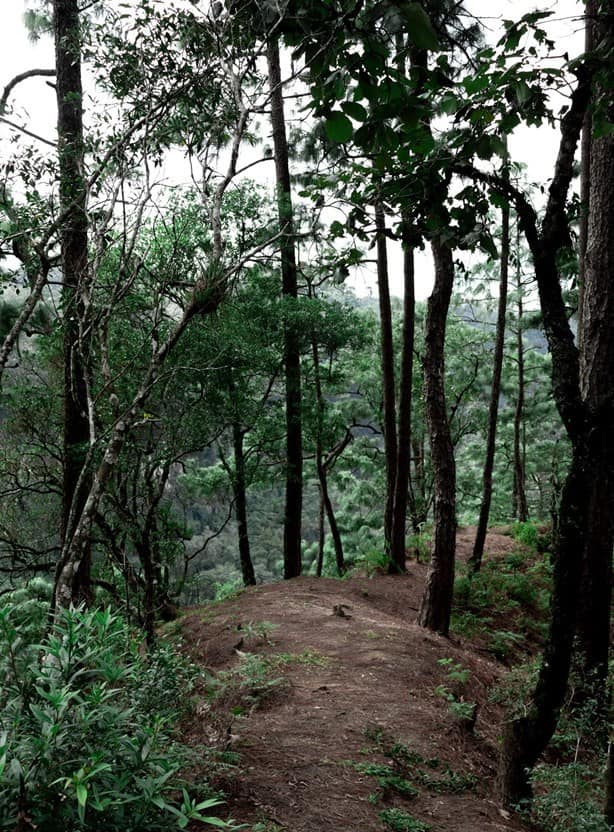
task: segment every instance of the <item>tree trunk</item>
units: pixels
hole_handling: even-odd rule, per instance
[[[386,469],[386,498],[384,516],[384,534],[386,553],[391,554],[392,526],[396,478],[397,444],[395,398],[394,348],[393,344],[391,304],[390,299],[385,214],[382,204],[378,201],[375,206],[376,243],[377,253],[377,278],[380,316],[380,342],[382,375],[383,427]]]
[[[577,338],[580,349],[582,348],[582,328],[584,287],[585,279],[585,264],[588,235],[588,223],[590,199],[590,177],[592,134],[592,115],[590,109],[587,109],[584,119],[581,142],[580,185],[580,209],[578,251],[578,333]],[[593,22],[597,8],[596,0],[585,0],[585,52],[589,53],[593,50],[595,33]]]
[[[454,271],[452,251],[445,243],[438,240],[431,242],[435,264],[435,284],[428,302],[426,323],[424,368],[425,378],[425,410],[430,442],[434,481],[434,548],[418,619],[420,625],[444,635],[448,634],[452,603],[455,561],[456,508],[455,503],[455,461],[445,398],[444,354],[446,323],[453,285]]]
[[[614,242],[611,193],[614,186],[614,156],[611,135],[594,141],[591,162],[591,195],[583,309],[582,355],[578,356],[563,300],[557,264],[558,252],[568,244],[569,232],[564,208],[573,172],[573,161],[591,91],[589,70],[580,70],[570,106],[561,122],[561,141],[544,220],[539,233],[535,213],[524,199],[515,200],[533,256],[545,329],[552,357],[553,390],[556,402],[572,444],[572,460],[561,498],[558,536],[555,544],[551,624],[539,675],[527,715],[508,724],[503,741],[499,785],[502,802],[512,806],[531,795],[530,771],[551,739],[566,692],[575,633],[584,548],[588,527],[593,486],[601,487],[594,477],[604,464],[611,479],[614,455],[614,438],[610,427],[614,419],[614,404],[611,382],[614,372],[614,287],[612,283]],[[604,19],[603,35],[612,36],[612,15]]]
[[[250,551],[247,515],[247,496],[244,449],[243,445],[244,433],[236,417],[233,423],[233,444],[235,468],[233,480],[233,486],[235,502],[235,513],[237,525],[240,562],[244,586],[256,585],[256,579]]]
[[[580,385],[583,399],[586,403],[589,428],[595,437],[601,437],[601,454],[596,457],[591,486],[591,500],[588,533],[584,543],[583,570],[578,621],[578,638],[585,680],[588,685],[593,678],[596,693],[605,706],[608,662],[610,607],[611,599],[614,495],[614,439],[612,433],[614,422],[614,396],[612,382],[614,375],[614,136],[610,134],[593,138],[590,171],[591,193],[584,275],[584,288],[582,312],[582,350],[580,360]],[[608,112],[609,120],[614,119],[614,105],[610,102]],[[610,37],[614,27],[610,21]]]
[[[526,483],[525,462],[522,439],[525,390],[524,351],[523,330],[522,326],[523,316],[522,285],[520,271],[520,260],[519,255],[520,249],[519,240],[517,239],[517,306],[517,376],[518,380],[517,397],[514,419],[513,462],[513,517],[522,522],[526,522],[528,518],[528,508],[526,494]]]
[[[482,561],[490,512],[499,402],[501,387],[501,379],[503,363],[507,304],[508,276],[510,241],[510,212],[509,203],[505,202],[502,211],[501,253],[500,266],[500,285],[494,354],[493,358],[494,362],[490,404],[485,464],[483,474],[483,494],[473,551],[468,564],[470,571],[474,573],[480,570]],[[508,175],[507,159],[505,161],[504,174]]]
[[[592,476],[586,448],[581,442],[574,449],[571,467],[562,493],[558,540],[555,546],[554,579],[550,629],[535,690],[528,715],[507,724],[504,735],[499,774],[499,787],[501,800],[504,805],[512,806],[531,798],[530,772],[549,742],[556,727],[559,711],[565,697],[570,666],[575,629],[578,588],[581,572],[581,555],[589,501],[589,493]]]
[[[60,228],[63,279],[62,284],[64,388],[63,447],[63,480],[61,526],[62,546],[69,541],[84,505],[91,476],[82,476],[90,437],[86,372],[86,345],[81,337],[84,309],[83,298],[88,278],[88,225],[84,176],[83,109],[81,74],[81,42],[78,5],[77,0],[54,0],[53,10],[56,66],[56,85],[58,116],[58,150],[60,189],[60,212],[67,215]],[[87,549],[72,580],[71,597],[74,602],[90,597],[90,570],[91,552]]]
[[[415,284],[414,253],[409,236],[409,229],[404,222],[404,310],[399,399],[397,456],[396,461],[396,478],[394,496],[390,554],[391,558],[389,572],[404,572],[406,555],[406,528],[411,458],[411,420],[415,315]]]
[[[611,742],[608,745],[606,762],[604,808],[603,812],[605,821],[609,828],[614,827],[614,748]]]
[[[418,436],[414,429],[412,436],[413,476],[410,477],[409,505],[413,532],[418,535],[427,519],[427,506],[425,464],[424,434],[421,429]]]
[[[295,324],[290,320],[286,320],[284,331],[284,357],[286,392],[286,427],[287,431],[286,460],[286,495],[284,525],[284,578],[289,579],[301,575],[302,461],[301,387],[299,337]],[[298,296],[293,214],[288,149],[284,112],[278,40],[274,36],[269,39],[267,46],[267,57],[269,81],[271,96],[271,120],[274,148],[279,219],[281,238],[280,247],[283,297],[294,301]]]
[[[316,397],[317,417],[316,434],[316,463],[321,502],[320,511],[325,510],[334,544],[337,571],[340,576],[345,573],[345,565],[342,541],[328,489],[327,470],[323,458],[322,436],[323,432],[324,397],[322,392],[319,357],[316,340],[312,337],[312,354],[314,366],[314,381]],[[320,538],[321,555],[319,552],[318,565],[323,557],[323,547],[324,535],[322,527]]]
[[[325,515],[324,500],[320,484],[319,493],[318,529],[318,551],[316,565],[316,577],[322,577],[325,539],[325,527],[324,529]]]

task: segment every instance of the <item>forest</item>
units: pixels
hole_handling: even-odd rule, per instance
[[[578,55],[558,40],[558,3],[524,12],[460,0],[14,0],[31,43],[49,44],[50,62],[0,77],[0,829],[85,832],[223,828],[262,831],[605,832],[614,827],[614,763],[609,662],[614,500],[614,5],[612,0],[585,0],[565,22],[583,36]],[[526,131],[553,139],[552,165],[536,175],[514,151]],[[31,116],[44,98],[55,111],[44,132]]]

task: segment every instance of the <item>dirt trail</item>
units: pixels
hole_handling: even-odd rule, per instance
[[[418,628],[415,621],[427,566],[410,562],[407,576],[335,580],[307,578],[253,588],[222,604],[190,611],[182,621],[182,630],[192,657],[214,672],[238,665],[246,652],[270,657],[275,664],[273,675],[286,681],[249,714],[235,719],[220,717],[218,741],[240,754],[240,772],[227,799],[232,817],[250,824],[269,822],[268,830],[281,829],[290,832],[383,832],[380,812],[395,806],[439,832],[496,832],[527,829],[498,810],[493,795],[497,741],[502,712],[489,701],[489,692],[503,671],[486,653],[454,639],[447,640]],[[474,734],[465,731],[436,688],[444,683],[461,699],[479,704]],[[403,796],[364,770],[364,766],[385,765],[417,787],[418,795]],[[467,683],[450,682],[438,660],[447,657],[470,671]],[[203,714],[202,725],[190,725],[192,740],[210,744],[209,714]],[[504,553],[514,546],[510,538],[492,534],[486,544],[489,552]],[[460,556],[466,555],[473,538],[470,530],[459,531]],[[403,744],[391,757],[390,745]]]

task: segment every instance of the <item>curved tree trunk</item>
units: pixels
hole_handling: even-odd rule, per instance
[[[284,357],[286,392],[286,495],[284,525],[284,578],[289,579],[301,575],[302,468],[301,380],[299,339],[295,324],[287,320],[284,330]],[[281,254],[282,292],[285,298],[297,299],[297,277],[288,147],[285,122],[278,40],[274,36],[269,39],[267,46],[267,57],[271,103],[271,116],[275,161],[279,222],[281,235],[280,250]]]
[[[493,362],[494,360],[489,416],[485,464],[484,462],[482,500],[473,551],[468,564],[471,573],[479,571],[482,561],[492,498],[492,486],[501,380],[503,363],[507,304],[508,276],[510,241],[510,204],[506,202],[502,209],[501,255],[500,264],[500,286]],[[504,170],[507,176],[507,159]]]
[[[438,240],[431,242],[435,264],[435,284],[428,302],[426,326],[424,367],[425,377],[425,409],[431,448],[434,482],[434,548],[418,619],[420,625],[444,635],[448,635],[452,603],[455,563],[456,509],[455,502],[456,481],[454,453],[445,399],[444,356],[446,321],[453,287],[454,269],[452,252],[448,245]]]
[[[557,266],[557,256],[569,239],[564,206],[573,172],[574,157],[591,91],[589,70],[578,72],[578,84],[572,95],[570,107],[561,122],[561,143],[540,235],[534,213],[523,199],[516,202],[533,256],[545,328],[551,353],[554,396],[573,447],[572,461],[562,494],[558,535],[555,545],[551,624],[538,679],[527,716],[511,721],[504,734],[499,781],[501,800],[510,807],[531,796],[530,772],[552,737],[566,692],[575,636],[584,547],[587,536],[593,488],[601,485],[595,478],[606,468],[607,476],[602,486],[607,490],[614,468],[614,437],[610,428],[614,420],[614,399],[611,382],[614,372],[614,252],[612,191],[614,187],[614,138],[608,135],[594,140],[591,157],[591,195],[583,309],[582,355],[578,354],[567,318]],[[614,26],[611,14],[603,19],[602,35],[611,38]]]
[[[404,223],[404,309],[398,417],[398,432],[396,470],[391,537],[391,557],[389,572],[404,572],[406,555],[406,532],[411,454],[411,422],[415,312],[415,285],[414,252],[409,239],[409,230]]]
[[[574,451],[570,470],[562,493],[558,539],[555,548],[554,579],[550,629],[536,686],[528,714],[507,724],[504,734],[499,773],[499,793],[504,805],[512,806],[531,798],[530,772],[548,744],[556,727],[559,711],[565,697],[570,666],[575,629],[578,588],[581,572],[581,555],[589,502],[590,485],[592,476],[586,447],[579,442]]]
[[[90,439],[88,411],[86,345],[81,337],[84,309],[83,298],[88,278],[88,225],[84,176],[83,110],[81,74],[81,40],[78,3],[74,0],[54,0],[53,12],[56,64],[56,86],[58,113],[58,150],[60,189],[60,211],[67,216],[60,226],[62,261],[63,352],[64,374],[63,457],[63,480],[61,526],[61,538],[63,547],[69,541],[85,502],[91,477],[82,475]],[[71,597],[74,602],[90,597],[90,570],[91,552],[87,549],[72,579]]]

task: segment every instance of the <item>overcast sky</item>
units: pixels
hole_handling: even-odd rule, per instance
[[[560,53],[579,54],[583,45],[582,4],[573,0],[558,0],[544,6],[537,4],[532,0],[467,0],[467,8],[480,19],[488,29],[489,38],[496,39],[501,31],[501,21],[506,18],[515,19],[537,7],[554,9],[553,19],[545,24]],[[0,0],[0,90],[14,76],[28,69],[53,67],[53,46],[50,38],[43,38],[37,43],[32,43],[23,24],[23,14],[27,6],[27,0]],[[43,137],[54,140],[56,120],[54,92],[42,79],[30,79],[18,87],[12,100],[15,108],[11,118]],[[557,133],[545,126],[537,128],[520,128],[510,139],[511,158],[526,163],[529,180],[539,182],[547,180],[553,168],[557,147]],[[428,257],[421,257],[417,265],[417,295],[423,300],[430,290],[432,272]],[[401,294],[401,260],[399,251],[391,251],[391,283],[393,294]],[[356,289],[367,293],[373,278],[367,273],[358,283]],[[0,123],[0,135],[4,138],[11,134],[11,128]]]

